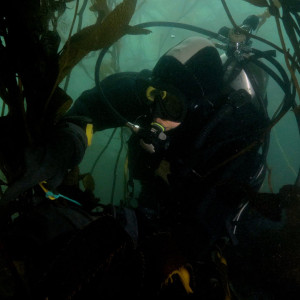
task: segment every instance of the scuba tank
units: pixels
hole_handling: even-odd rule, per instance
[[[257,109],[264,111],[266,117],[268,117],[267,108],[267,97],[266,92],[269,76],[266,71],[246,59],[253,55],[251,46],[252,42],[245,34],[236,29],[230,29],[226,27],[222,27],[218,32],[229,40],[226,47],[226,53],[221,54],[221,59],[225,70],[224,79],[225,85],[229,86],[234,90],[244,89],[246,91],[251,95],[252,102]],[[259,22],[259,17],[252,15],[245,19],[240,27],[247,32],[250,33],[256,29]]]
[[[221,54],[221,58],[224,70],[224,85],[228,88],[232,89],[235,91],[244,90],[250,95],[252,103],[259,113],[263,113],[264,117],[269,121],[269,117],[267,107],[267,87],[269,78],[269,74],[263,69],[256,64],[252,62],[249,58],[255,54],[252,51],[252,42],[244,32],[252,33],[257,27],[259,23],[259,17],[255,15],[250,15],[245,19],[240,27],[243,31],[238,29],[223,27],[219,30],[219,34],[223,36],[227,39],[227,43],[225,47],[225,53]],[[270,137],[270,133],[267,133],[261,147],[262,149],[261,162],[255,173],[251,179],[251,185],[260,187],[264,180],[267,168],[266,159],[268,153]]]

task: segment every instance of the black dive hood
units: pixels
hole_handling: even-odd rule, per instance
[[[296,108],[295,96],[296,94],[294,85],[281,65],[275,58],[277,49],[266,51],[261,51],[251,47],[247,44],[240,46],[242,47],[238,50],[247,52],[252,54],[247,58],[243,58],[242,65],[249,78],[251,83],[255,89],[256,84],[252,77],[250,72],[247,72],[247,64],[250,62],[255,64],[262,69],[271,77],[272,77],[282,90],[284,94],[281,107],[277,112],[270,120],[269,126],[266,130],[271,129],[282,117],[286,113],[291,109]],[[217,40],[222,43],[216,43],[216,47],[227,52],[230,41],[228,37],[221,34],[213,32],[212,31],[188,24],[173,22],[156,21],[154,22],[148,22],[139,24],[134,26],[141,28],[156,27],[170,27],[183,29],[195,32]],[[106,98],[100,86],[100,67],[104,57],[109,48],[109,47],[101,49],[95,67],[95,83],[96,87],[106,103],[110,108],[114,114],[115,118],[121,120],[124,125],[130,128],[134,132],[138,132],[138,127],[126,120],[111,104]],[[269,142],[267,136],[267,141],[265,144],[263,152],[267,155],[267,153]],[[267,109],[265,106],[263,99],[259,99],[266,115],[267,115]],[[274,67],[274,70],[261,61],[264,59]],[[300,170],[295,184],[300,186]],[[299,131],[300,133],[300,116],[296,116]],[[231,55],[228,60],[229,62],[237,58]],[[265,43],[270,44],[266,41]]]

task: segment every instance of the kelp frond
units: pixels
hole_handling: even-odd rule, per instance
[[[77,33],[73,35],[69,41],[67,41],[59,58],[59,75],[57,81],[61,82],[74,66],[85,56],[91,51],[94,51],[109,46],[127,33],[128,25],[134,13],[137,0],[124,0],[122,3],[115,7],[115,9],[108,15],[104,19],[100,24],[97,22],[93,25],[86,27]]]
[[[268,0],[244,0],[244,1],[256,6],[261,7],[268,7],[269,5],[267,1]]]
[[[93,0],[92,3],[93,3],[92,5],[89,9],[94,12],[98,13],[98,18],[102,19],[101,20],[110,13],[110,10],[107,4],[107,1],[105,0]]]

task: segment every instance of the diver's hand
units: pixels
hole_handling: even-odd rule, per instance
[[[167,136],[164,131],[165,131],[165,128],[161,125],[155,122],[154,121],[151,125],[150,129],[140,129],[138,133],[141,138],[140,140],[140,144],[143,149],[152,154],[157,153],[164,149],[167,149],[168,145],[168,140]]]
[[[174,129],[180,125],[182,123],[180,122],[179,122],[168,120],[163,119],[159,118],[155,118],[154,121],[155,122],[161,125],[165,128],[165,131],[170,131],[168,130]]]

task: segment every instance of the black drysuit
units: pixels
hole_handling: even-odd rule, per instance
[[[140,136],[133,134],[129,141],[129,166],[133,178],[141,181],[142,189],[139,198],[139,206],[154,209],[166,227],[170,226],[193,247],[200,243],[198,229],[214,240],[224,234],[226,218],[239,204],[247,194],[249,189],[258,190],[264,177],[263,166],[263,157],[258,153],[267,122],[265,117],[251,102],[251,97],[246,92],[221,94],[222,66],[215,49],[207,45],[184,63],[184,69],[178,58],[167,54],[162,57],[152,72],[145,70],[139,73],[127,72],[112,75],[101,81],[101,91],[95,88],[84,92],[76,101],[68,114],[85,116],[92,119],[96,131],[125,125],[123,120],[118,119],[111,109],[110,104],[128,121],[143,126],[149,125],[153,119],[155,103],[146,98],[146,91],[150,84],[161,89],[170,85],[180,90],[185,96],[187,112],[183,121],[178,127],[167,132],[167,146],[153,154],[146,153],[139,145]],[[170,162],[169,185],[154,173],[162,160]],[[200,72],[201,68],[194,68],[198,65],[205,65],[204,71]]]

